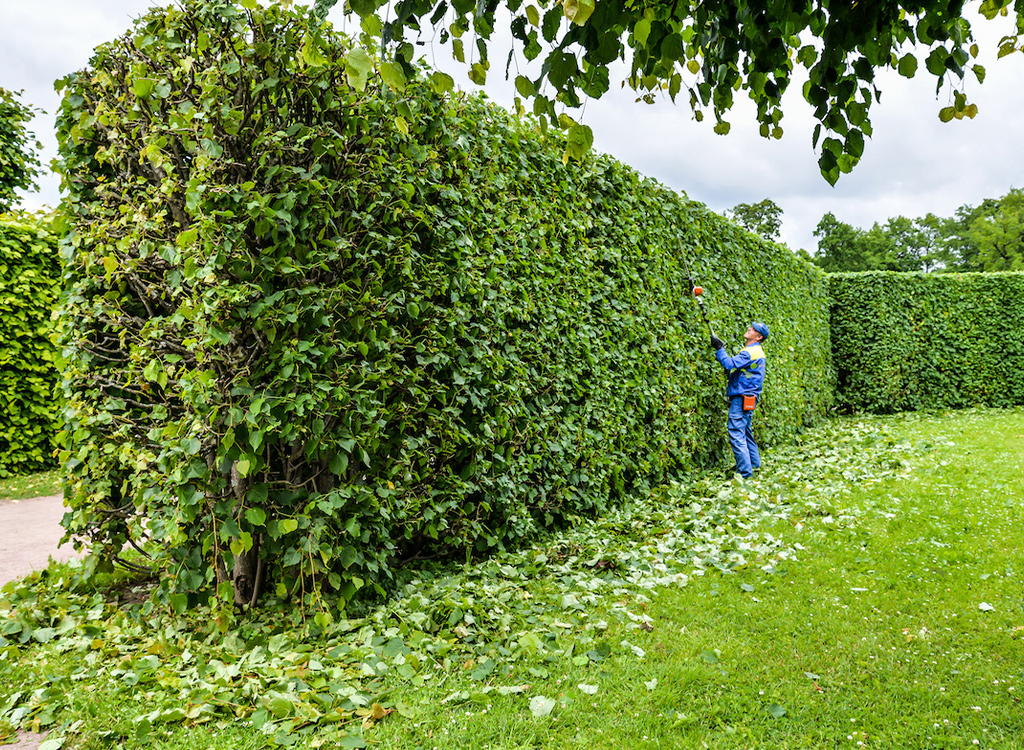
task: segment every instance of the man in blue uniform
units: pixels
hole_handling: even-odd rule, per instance
[[[745,478],[750,478],[755,470],[759,469],[761,464],[759,450],[754,438],[751,427],[753,413],[764,384],[766,360],[761,344],[769,337],[769,329],[764,323],[753,322],[744,334],[745,346],[736,356],[731,357],[726,353],[723,342],[712,333],[711,343],[716,350],[715,356],[728,374],[727,396],[729,400],[727,431],[736,462],[736,471]]]

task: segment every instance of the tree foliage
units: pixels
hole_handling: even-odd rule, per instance
[[[587,155],[570,169],[562,161],[566,138],[537,130],[476,98],[448,94],[451,78],[371,59],[297,9],[213,0],[186,0],[181,8],[151,12],[126,36],[97,50],[89,69],[67,78],[59,122],[60,166],[67,189],[64,212],[67,425],[63,453],[70,479],[68,531],[89,537],[96,552],[159,571],[167,603],[182,610],[203,600],[246,607],[265,593],[315,604],[326,590],[346,601],[362,587],[391,585],[400,566],[425,557],[492,551],[587,513],[599,513],[625,494],[714,459],[723,448],[720,371],[712,360],[683,266],[714,280],[716,328],[737,337],[755,314],[773,325],[778,352],[763,409],[766,441],[792,434],[825,413],[830,362],[824,274],[606,157]],[[743,272],[753,262],[774,272],[753,290]],[[133,543],[151,559],[123,555]]]
[[[818,238],[818,251],[812,260],[828,272],[886,271],[924,271],[977,272],[1022,270],[1024,262],[1024,191],[1014,188],[1007,195],[997,199],[986,199],[977,206],[962,205],[952,217],[941,217],[931,214],[914,219],[894,217],[865,231],[841,222],[831,212],[823,216],[814,233]]]
[[[626,82],[648,103],[663,94],[688,101],[698,121],[710,111],[718,134],[731,129],[724,117],[733,106],[736,93],[743,90],[755,104],[763,137],[782,137],[782,97],[803,67],[807,77],[802,93],[818,121],[813,137],[821,172],[831,184],[857,163],[872,132],[869,112],[881,95],[876,79],[877,70],[890,69],[912,78],[921,67],[936,80],[939,91],[947,80],[962,83],[969,72],[981,82],[986,71],[973,61],[979,53],[970,23],[963,17],[964,0],[916,0],[884,3],[837,0],[768,3],[761,0],[698,0],[633,3],[587,0],[515,0],[482,2],[437,0],[350,0],[348,7],[361,16],[367,36],[389,48],[396,61],[409,68],[417,45],[440,31],[441,42],[451,42],[454,57],[468,66],[470,79],[482,84],[490,70],[489,49],[497,24],[509,23],[514,47],[504,68],[508,77],[533,60],[540,62],[539,72],[515,75],[516,88],[524,98],[533,99],[532,111],[578,132],[582,127],[557,112],[558,106],[579,107],[585,99],[602,97],[612,85],[611,69],[621,59],[627,63]],[[954,91],[954,103],[941,109],[942,120],[975,116],[977,109],[962,90]],[[1015,3],[1018,34],[1000,41],[1000,56],[1019,50],[1024,25],[1024,4]],[[989,19],[1008,12],[1012,0],[984,0],[980,10]],[[322,13],[338,0],[316,0]]]
[[[1014,189],[999,200],[988,212],[981,212],[970,219],[965,238],[977,249],[979,265],[986,271],[1024,271],[1024,190]]]
[[[772,241],[779,241],[783,210],[769,198],[765,199],[755,204],[739,204],[730,209],[726,213],[731,219],[746,229]]]
[[[21,102],[17,94],[0,87],[0,213],[10,210],[17,204],[16,190],[32,189],[35,185],[35,179],[38,175],[39,162],[33,147],[41,149],[41,144],[35,141],[33,136],[27,129],[26,125],[33,115],[32,110]]]

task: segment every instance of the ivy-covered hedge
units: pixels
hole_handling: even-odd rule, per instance
[[[688,264],[705,287],[717,330],[735,350],[751,318],[771,325],[769,384],[758,423],[766,444],[799,430],[824,415],[831,393],[825,279],[819,270],[604,156],[562,164],[563,141],[543,135],[482,100],[448,93],[452,80],[436,72],[408,80],[397,65],[341,62],[350,42],[325,29],[313,36],[301,11],[186,0],[182,10],[153,11],[127,37],[97,50],[90,70],[68,79],[59,126],[70,232],[65,242],[67,346],[65,460],[71,483],[69,532],[89,535],[96,550],[118,555],[129,540],[150,554],[174,606],[184,607],[215,590],[223,602],[250,603],[263,591],[316,597],[325,587],[349,597],[367,582],[384,587],[401,562],[441,554],[480,552],[515,543],[547,526],[602,511],[629,491],[677,476],[724,454],[724,382],[685,277]]]
[[[51,339],[55,325],[50,318],[58,298],[60,272],[55,239],[44,225],[31,219],[10,214],[0,218],[0,477],[52,468],[56,463],[54,448],[60,411],[55,392],[59,376],[56,364],[56,347]]]
[[[1024,323],[1024,273],[932,274],[872,273],[830,274],[832,343],[838,380],[836,403],[840,408],[880,413],[978,405],[1001,407],[1024,404],[1024,360],[1016,349]]]

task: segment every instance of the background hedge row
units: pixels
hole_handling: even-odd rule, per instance
[[[735,351],[750,319],[763,319],[776,331],[768,348],[772,373],[759,424],[767,444],[823,417],[831,396],[827,290],[822,272],[608,158],[595,155],[563,165],[564,145],[478,99],[450,93],[448,77],[424,72],[412,80],[387,62],[365,73],[342,61],[349,42],[325,29],[314,35],[301,11],[205,1],[147,15],[129,36],[98,50],[90,71],[69,78],[60,121],[62,170],[69,193],[62,208],[72,228],[66,239],[66,465],[71,479],[69,531],[89,535],[96,549],[118,554],[128,539],[150,552],[174,607],[184,607],[213,590],[226,602],[253,602],[262,590],[312,596],[329,587],[349,596],[368,582],[385,587],[398,565],[432,555],[481,552],[515,543],[540,529],[602,511],[628,492],[684,474],[723,456],[724,377],[688,289],[687,266],[707,289],[717,329]]]
[[[1024,325],[1024,273],[940,274],[906,274],[875,272],[830,275],[831,313],[831,334],[838,380],[836,403],[840,408],[881,413],[923,409],[983,405],[1002,407],[1024,404],[1024,359],[1018,347]]]
[[[0,219],[0,477],[43,470],[55,466],[54,440],[60,411],[54,392],[60,373],[56,363],[56,348],[52,339],[55,325],[51,319],[58,297],[60,272],[55,239],[44,225],[29,218],[20,219],[12,214]]]

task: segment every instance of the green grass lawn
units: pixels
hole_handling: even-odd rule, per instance
[[[62,490],[59,472],[55,470],[26,476],[9,477],[0,479],[0,501],[9,500],[17,500],[56,495],[62,494]]]
[[[50,727],[65,747],[260,748],[278,744],[314,747],[549,749],[650,748],[1024,748],[1024,488],[1024,409],[836,420],[793,446],[770,451],[763,475],[747,485],[704,479],[660,491],[603,520],[587,523],[524,551],[466,566],[419,571],[388,604],[329,623],[294,625],[295,616],[279,609],[240,621],[227,639],[197,619],[122,613],[99,593],[69,590],[74,571],[58,566],[41,581],[7,589],[0,609],[0,734],[16,725]]]

